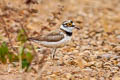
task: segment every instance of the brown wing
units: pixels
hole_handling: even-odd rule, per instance
[[[42,41],[55,42],[62,40],[64,37],[65,36],[58,31],[54,31],[46,35],[32,38],[29,39],[33,40]]]

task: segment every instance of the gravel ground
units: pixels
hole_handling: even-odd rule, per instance
[[[4,15],[7,23],[7,26],[12,42],[16,48],[20,44],[16,40],[17,33],[20,28],[20,23],[24,25],[26,25],[25,28],[28,32],[28,36],[33,36],[45,34],[52,30],[58,29],[61,23],[66,20],[73,20],[75,23],[80,29],[81,30],[74,30],[74,32],[71,43],[68,45],[64,47],[57,50],[57,54],[56,55],[55,60],[51,60],[49,57],[45,60],[47,65],[42,73],[42,77],[41,80],[120,80],[120,17],[120,0],[66,0],[28,0],[26,3],[26,0],[0,0],[0,15]],[[6,65],[0,64],[0,80],[33,80],[39,75],[32,70],[28,71],[30,72],[25,72],[21,74],[19,71],[19,66],[13,67],[15,66],[10,65],[8,68],[8,64]],[[0,26],[0,43],[3,41],[8,41],[8,40],[2,26]],[[36,47],[41,47],[41,50],[44,49],[41,45],[32,44]],[[37,52],[40,57],[42,56],[41,51]],[[35,68],[39,65],[33,65],[34,69]]]

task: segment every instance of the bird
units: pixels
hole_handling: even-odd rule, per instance
[[[27,39],[30,40],[39,44],[43,46],[48,48],[52,48],[52,56],[51,54],[52,59],[54,59],[56,50],[58,48],[64,47],[66,44],[70,42],[73,34],[73,31],[76,27],[76,29],[80,29],[74,25],[76,24],[71,20],[66,20],[68,21],[64,21],[60,26],[60,28],[50,32],[48,34],[35,37],[31,37]]]

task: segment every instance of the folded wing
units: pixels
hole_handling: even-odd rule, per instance
[[[52,42],[56,42],[62,40],[64,37],[65,36],[58,31],[57,32],[55,31],[52,32],[46,35],[42,36],[34,37],[28,39],[30,40],[43,41]]]

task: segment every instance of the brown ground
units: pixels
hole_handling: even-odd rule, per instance
[[[74,43],[73,41],[70,45],[57,50],[56,58],[53,62],[49,57],[46,64],[45,69],[42,74],[42,79],[40,80],[120,80],[120,0],[38,0],[37,3],[33,3],[37,1],[36,0],[32,0],[34,1],[30,3],[25,3],[26,0],[0,0],[0,15],[5,15],[6,17],[5,18],[7,22],[7,26],[10,36],[15,47],[17,47],[19,43],[16,42],[16,38],[18,29],[20,29],[20,23],[27,25],[25,26],[26,30],[28,30],[29,34],[27,35],[32,36],[44,34],[45,34],[50,31],[59,28],[59,25],[64,21],[70,19],[74,21],[76,25],[81,29],[79,30],[74,30],[73,39]],[[0,80],[35,80],[36,76],[38,76],[39,75],[32,70],[28,72],[20,73],[19,70],[19,66],[15,67],[9,65],[9,70],[7,65],[0,64]],[[3,30],[3,28],[1,25],[0,30],[0,42],[4,41],[8,41],[8,40]],[[33,65],[34,68],[38,65]],[[38,52],[39,55],[42,52]],[[41,48],[42,50],[42,46],[40,46]]]

